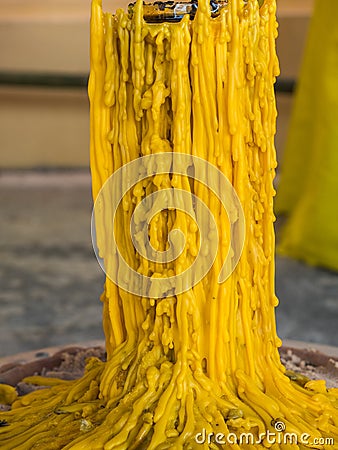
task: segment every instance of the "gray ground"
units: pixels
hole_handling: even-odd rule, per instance
[[[104,278],[91,246],[90,225],[91,207],[90,178],[87,172],[4,173],[0,174],[0,356],[45,347],[104,338],[101,326],[101,305],[99,300]],[[298,262],[283,258],[277,258],[276,282],[280,305],[277,310],[278,330],[280,337],[338,346],[338,274],[305,266]]]

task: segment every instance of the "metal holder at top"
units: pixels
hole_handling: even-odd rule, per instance
[[[179,2],[172,0],[166,1],[156,1],[153,3],[143,3],[143,16],[145,21],[149,23],[180,22],[185,15],[189,15],[192,20],[196,13],[198,6],[198,0],[193,0],[185,2]],[[215,17],[220,14],[220,10],[228,4],[228,0],[211,0],[210,3],[211,16]],[[135,3],[129,3],[128,8],[129,14],[132,15]]]

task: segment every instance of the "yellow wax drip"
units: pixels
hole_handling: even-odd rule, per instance
[[[180,188],[193,193],[203,200],[215,217],[219,233],[219,248],[213,267],[200,283],[184,293],[163,299],[139,298],[119,288],[107,277],[102,298],[104,306],[103,322],[108,358],[106,363],[90,359],[83,378],[77,381],[53,383],[49,389],[35,392],[15,401],[10,412],[0,414],[0,420],[7,420],[8,426],[0,428],[0,449],[120,449],[273,449],[338,448],[338,390],[326,388],[324,383],[313,381],[301,386],[287,376],[277,353],[281,342],[276,333],[274,309],[278,302],[274,292],[273,180],[276,164],[274,145],[276,111],[273,85],[279,69],[274,46],[277,32],[274,0],[256,1],[231,0],[218,17],[211,19],[208,0],[201,0],[194,21],[187,16],[179,23],[148,24],[143,21],[142,0],[137,0],[132,18],[121,9],[114,15],[102,12],[101,0],[93,0],[91,26],[91,71],[89,85],[91,109],[91,164],[94,200],[107,179],[120,167],[141,156],[159,152],[176,152],[199,156],[216,166],[232,183],[241,201],[246,219],[246,237],[243,253],[236,269],[224,283],[217,284],[217,276],[229,246],[229,225],[226,213],[204,185],[185,176],[161,174],[140,183],[127,193],[117,214],[116,239],[129,266],[146,275],[165,276],[182,272],[193,262],[198,244],[198,233],[192,219],[181,211],[163,211],[154,217],[149,226],[150,241],[157,250],[165,251],[170,230],[177,227],[184,232],[188,244],[176,260],[165,265],[145,260],[133,248],[128,233],[131,216],[137,204],[147,195],[168,187]],[[109,231],[105,225],[110,216],[109,202],[96,208],[98,246],[110,270],[118,270],[109,254]],[[285,433],[294,433],[298,440],[298,446],[285,439]],[[318,444],[328,438],[337,440],[335,445]],[[217,434],[228,440],[225,445],[215,441]],[[254,441],[241,440],[245,433],[251,433]],[[276,423],[282,423],[286,429],[276,433]],[[267,432],[276,434],[275,443],[268,439]],[[43,384],[45,380],[34,376],[33,382]],[[211,438],[200,442],[203,432]]]

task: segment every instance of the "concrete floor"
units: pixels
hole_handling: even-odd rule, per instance
[[[97,262],[91,245],[90,222],[92,205],[89,173],[84,171],[70,172],[44,172],[0,173],[0,357],[24,351],[103,338],[101,326],[101,305],[99,299],[104,280],[104,276]],[[310,267],[292,260],[277,257],[276,283],[280,304],[276,311],[279,336],[283,339],[292,339],[338,346],[338,274]]]

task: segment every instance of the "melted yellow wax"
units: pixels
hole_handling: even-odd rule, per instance
[[[273,429],[273,419],[282,417],[289,431],[308,433],[314,438],[319,435],[315,417],[323,413],[323,406],[310,393],[293,386],[283,372],[277,349],[281,344],[275,330],[274,308],[277,304],[274,289],[273,179],[276,165],[274,145],[276,111],[273,86],[278,69],[275,47],[276,30],[275,1],[267,0],[261,7],[256,0],[232,0],[216,19],[210,17],[208,0],[199,1],[199,8],[194,22],[185,17],[179,24],[147,24],[142,19],[142,4],[137,2],[132,20],[121,9],[114,15],[102,13],[100,2],[93,2],[92,55],[92,75],[90,89],[92,109],[92,136],[97,139],[92,146],[93,193],[95,198],[104,181],[119,167],[137,157],[160,151],[182,152],[199,156],[215,165],[230,179],[240,198],[246,217],[246,242],[238,267],[228,280],[220,285],[216,282],[218,272],[229,245],[227,221],[223,210],[204,188],[195,181],[190,188],[184,180],[162,175],[160,181],[149,180],[147,185],[129,194],[128,205],[119,217],[120,241],[123,245],[133,209],[144,195],[169,186],[187,188],[202,197],[217,219],[218,228],[221,232],[221,247],[212,270],[197,286],[176,298],[153,301],[146,299],[140,300],[118,288],[107,277],[104,297],[104,320],[109,355],[117,355],[115,348],[122,344],[129,358],[134,358],[136,345],[138,364],[144,351],[158,378],[168,376],[170,383],[157,401],[154,393],[152,415],[154,432],[149,449],[171,438],[176,445],[190,441],[195,432],[202,429],[227,433],[233,428],[259,431]],[[150,241],[164,243],[169,229],[174,226],[184,231],[189,242],[197,242],[196,232],[191,232],[190,219],[178,212],[159,215],[149,230]],[[126,254],[129,264],[146,275],[158,271],[152,262],[147,264],[130,248]],[[170,268],[176,273],[191,265],[194,254],[188,247]],[[333,411],[322,434],[331,434],[337,412],[332,405],[326,404]],[[243,411],[243,417],[226,422],[227,408]],[[113,388],[111,384],[104,392],[109,397]]]
[[[142,156],[158,152],[176,152],[199,156],[216,166],[232,183],[241,201],[246,221],[246,237],[241,258],[236,269],[224,283],[217,283],[220,268],[229,249],[229,221],[217,198],[202,184],[186,176],[162,174],[147,178],[128,191],[117,213],[115,232],[117,241],[129,266],[147,276],[160,277],[181,273],[194,262],[200,241],[193,219],[182,211],[169,210],[158,213],[149,224],[149,238],[154,247],[161,251],[166,250],[168,233],[175,228],[182,230],[187,242],[181,255],[166,265],[149,261],[137,254],[128,235],[131,216],[136,206],[147,195],[168,187],[181,188],[202,198],[215,217],[219,235],[218,253],[212,268],[199,284],[181,294],[161,299],[140,298],[121,289],[107,277],[102,298],[104,306],[103,322],[108,356],[106,364],[90,359],[83,378],[77,381],[53,383],[50,389],[35,392],[15,401],[10,412],[0,414],[0,420],[7,420],[8,426],[0,428],[0,449],[126,449],[273,449],[338,448],[338,392],[316,381],[298,383],[285,374],[278,352],[281,342],[276,333],[274,309],[277,304],[274,287],[273,179],[276,165],[274,145],[276,111],[273,85],[278,69],[275,47],[276,30],[275,1],[231,0],[218,17],[211,19],[208,0],[201,0],[194,21],[187,16],[179,23],[148,24],[143,21],[141,0],[137,0],[132,18],[121,9],[114,15],[102,12],[101,0],[93,0],[91,26],[91,70],[89,86],[91,109],[91,164],[94,200],[98,198],[105,181],[123,165]],[[109,270],[120,271],[110,254],[110,202],[105,199],[96,206],[98,247]],[[284,433],[295,433],[299,444],[290,444]],[[320,439],[336,438],[336,444],[318,444]],[[45,384],[44,380],[34,376],[34,384]],[[287,429],[276,433],[278,423]]]

